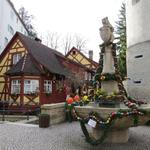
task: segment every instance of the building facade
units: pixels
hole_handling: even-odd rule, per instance
[[[84,80],[88,80],[86,81],[92,80],[95,74],[96,70],[98,67],[98,63],[93,60],[93,51],[90,50],[89,53],[89,58],[87,57],[80,51],[77,48],[73,47],[72,47],[70,51],[66,54],[66,59],[67,57],[70,61],[71,60],[76,63],[82,65],[85,69],[86,67],[87,72],[85,72],[84,76]],[[83,71],[82,75],[83,77],[83,73],[84,73]]]
[[[19,16],[12,3],[10,0],[0,0],[0,54],[5,47],[16,32],[17,31],[18,31],[26,35],[28,35],[28,32],[24,24]]]
[[[138,99],[141,99],[150,100],[150,73],[149,69],[150,63],[150,16],[150,1],[148,0],[127,0],[126,3],[126,9],[127,29],[127,74],[128,76],[127,87],[129,95]]]
[[[2,53],[0,57],[0,101],[5,101],[9,102],[10,106],[15,107],[22,107],[26,106],[34,108],[44,104],[57,103],[66,101],[67,89],[70,89],[70,94],[74,92],[71,86],[79,81],[79,86],[81,82],[85,80],[85,74],[91,73],[93,70],[88,69],[84,66],[73,61],[65,57],[63,54],[44,45],[38,40],[35,40],[18,32],[16,33],[6,47]]]

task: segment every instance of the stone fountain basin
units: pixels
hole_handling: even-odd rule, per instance
[[[132,115],[130,116],[125,116],[121,118],[115,120],[115,122],[112,126],[110,131],[109,129],[109,133],[107,136],[104,140],[103,142],[106,143],[124,143],[128,142],[129,136],[129,128],[135,126],[134,123],[134,119]],[[124,106],[123,108],[120,104],[120,106],[113,108],[93,106],[75,106],[75,109],[79,116],[85,118],[83,117],[88,117],[90,112],[97,112],[100,116],[104,118],[104,119],[108,117],[111,112],[116,112],[121,109],[122,110],[129,110],[129,108]],[[90,134],[93,138],[98,140],[100,137],[101,139],[104,129],[101,128],[96,126],[96,128],[92,128]],[[139,116],[138,125],[139,126],[145,125],[146,122],[150,120],[150,113],[149,115],[143,116]],[[144,105],[138,108],[148,111],[150,110],[150,104],[146,105]]]
[[[129,110],[129,108],[125,107],[121,108],[123,107],[113,108],[102,107],[88,106],[75,106],[75,109],[79,116],[84,118],[88,116],[90,112],[97,112],[101,117],[105,119],[106,118],[108,117],[111,112],[116,112],[120,110],[120,109],[123,110]],[[134,126],[134,122],[132,114],[131,116],[126,116],[115,120],[115,122],[112,127],[113,128],[120,129],[132,127]],[[139,118],[138,127],[139,125],[141,126],[145,124],[149,119],[150,121],[150,115],[145,115],[147,116],[139,116]],[[149,111],[150,109],[150,104],[148,104],[146,105],[141,106],[138,108]]]

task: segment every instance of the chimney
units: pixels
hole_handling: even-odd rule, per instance
[[[36,41],[40,43],[42,43],[42,40],[36,37],[35,40]]]
[[[89,59],[93,60],[93,50],[89,50]]]

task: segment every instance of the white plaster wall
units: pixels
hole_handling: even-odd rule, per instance
[[[0,1],[0,29],[2,29],[2,25],[3,15],[3,8],[2,5],[3,7],[3,2],[5,1],[1,0]],[[2,49],[2,30],[0,30],[0,49]]]
[[[126,2],[126,6],[127,12],[126,10],[127,26],[127,46],[129,47],[137,43],[145,41],[150,40],[150,32],[149,34],[150,28],[150,0],[141,0],[137,3],[134,5],[132,5],[132,0],[127,0]]]
[[[135,4],[133,6],[132,1],[134,0],[126,0],[126,6],[127,36],[127,44],[128,48],[127,53],[127,75],[129,79],[127,82],[127,90],[129,95],[137,99],[143,99],[146,101],[150,102],[150,31],[150,0],[140,0]],[[134,58],[139,55],[143,56],[139,58]],[[139,81],[142,83],[135,83],[135,81]]]
[[[145,42],[141,43],[140,43],[133,46],[129,48],[128,47],[127,54],[127,75],[129,79],[127,83],[127,90],[130,96],[140,99],[144,99],[149,101],[150,103],[150,41]],[[142,57],[138,58],[134,58],[139,55],[142,55]],[[141,81],[141,83],[133,83],[136,81]]]
[[[24,34],[26,32],[27,35],[27,31],[26,30],[19,19],[18,18],[18,23],[17,20],[18,16],[16,15],[14,11],[10,5],[7,0],[0,0],[0,43],[1,47],[0,52],[1,53],[5,46],[5,37],[7,37],[9,41],[11,39],[13,35],[8,31],[8,25],[10,25],[13,29],[15,34],[16,31],[18,31]],[[13,17],[12,19],[11,13],[13,13]]]

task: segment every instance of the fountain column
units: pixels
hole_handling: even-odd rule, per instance
[[[104,61],[102,75],[106,76],[104,75],[106,74],[110,74],[114,75],[115,73],[114,61],[112,55],[112,47],[111,45],[106,47],[105,48],[104,57]],[[109,94],[115,91],[118,92],[119,92],[118,84],[117,81],[111,80],[109,81],[101,81],[101,88]]]
[[[114,30],[112,26],[109,22],[107,17],[102,20],[103,27],[100,28],[100,35],[103,41],[104,41],[103,46],[104,44],[104,56],[103,58],[104,60],[102,74],[101,74],[102,76],[106,74],[108,74],[115,75],[115,71],[114,62],[112,54],[112,43],[114,39],[113,33],[113,29]],[[115,91],[115,92],[119,92],[119,90],[117,81],[109,80],[111,81],[102,81],[101,84],[101,88],[109,94]]]

